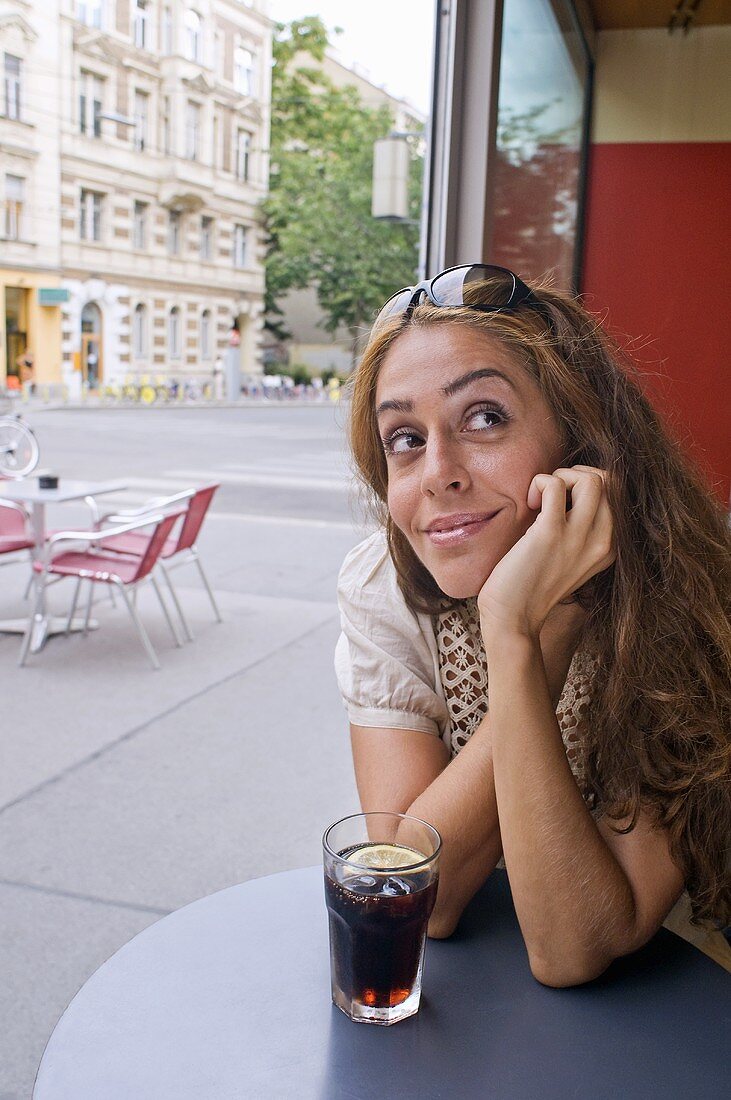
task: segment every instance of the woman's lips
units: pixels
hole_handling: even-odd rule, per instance
[[[438,530],[434,529],[426,530],[425,533],[433,545],[441,547],[450,547],[464,542],[481,533],[489,523],[498,513],[494,512],[481,518],[469,519],[456,519],[454,526]]]

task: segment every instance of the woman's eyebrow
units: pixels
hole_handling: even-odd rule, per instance
[[[466,388],[474,382],[482,379],[497,378],[502,380],[515,389],[514,384],[507,375],[497,369],[487,368],[480,368],[469,372],[441,388],[441,392],[447,397],[451,397]],[[376,417],[387,411],[392,411],[400,413],[413,413],[414,409],[413,400],[385,400],[376,407]]]
[[[490,368],[480,368],[472,371],[449,383],[442,388],[442,392],[445,396],[449,397],[453,396],[470,385],[475,381],[483,379],[494,378],[499,378],[515,389],[514,385],[510,378],[502,372],[498,370]]]
[[[376,418],[386,411],[393,411],[401,413],[412,413],[414,409],[413,401],[408,400],[387,400],[380,403],[376,409]]]

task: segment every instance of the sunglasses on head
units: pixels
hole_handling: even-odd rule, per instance
[[[374,331],[386,322],[400,315],[410,315],[414,308],[425,298],[436,306],[444,308],[467,308],[482,312],[511,312],[523,306],[535,309],[551,327],[552,322],[548,310],[521,279],[509,270],[495,265],[473,264],[453,267],[445,270],[430,280],[423,281],[414,286],[401,289],[388,299],[377,315],[373,327]]]

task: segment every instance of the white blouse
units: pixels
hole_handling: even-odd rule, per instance
[[[463,748],[488,709],[487,664],[480,629],[476,600],[463,600],[457,607],[433,616],[415,613],[408,607],[401,591],[383,532],[378,531],[348,553],[339,575],[338,594],[342,632],[336,648],[335,665],[339,686],[351,723],[367,727],[414,729],[443,739],[453,757]],[[580,731],[588,709],[593,668],[587,657],[579,654],[573,659],[557,712],[569,762],[580,789],[585,790]]]
[[[335,650],[335,672],[350,722],[359,726],[416,730],[442,739],[454,757],[466,743],[488,707],[487,670],[475,601],[465,600],[456,608],[436,616],[414,613],[407,605],[399,587],[383,530],[375,532],[347,554],[339,575],[338,594],[342,631]],[[573,659],[557,711],[567,757],[580,790],[595,818],[601,815],[585,788],[581,733],[589,713],[593,664],[587,656],[579,653]],[[687,894],[683,894],[664,924],[697,946],[731,972],[731,951],[722,934],[701,929],[689,923],[690,906]]]

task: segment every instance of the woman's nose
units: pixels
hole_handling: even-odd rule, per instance
[[[460,491],[469,485],[469,475],[461,460],[457,445],[450,440],[432,435],[427,442],[423,457],[421,490],[425,495],[434,496],[449,490]]]

